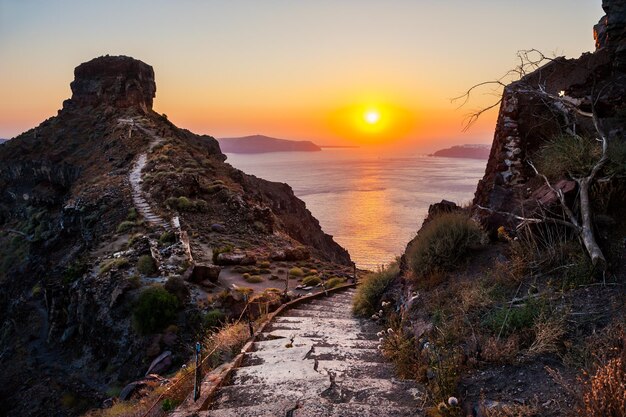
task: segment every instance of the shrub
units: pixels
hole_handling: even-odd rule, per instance
[[[262,277],[258,275],[249,275],[246,279],[245,277],[246,282],[251,283],[259,283],[264,281],[263,277]],[[244,275],[246,275],[245,273]]]
[[[368,316],[373,314],[379,310],[380,300],[386,288],[399,273],[399,268],[397,263],[393,263],[389,267],[380,269],[378,272],[369,274],[364,278],[361,284],[357,289],[353,302],[353,313],[358,316]]]
[[[73,262],[65,271],[63,275],[63,283],[68,284],[75,281],[87,272],[89,268],[87,263],[84,260],[80,259]]]
[[[190,292],[182,278],[177,276],[169,277],[167,281],[164,285],[165,290],[172,294],[176,296],[180,303],[183,304],[189,296]]]
[[[157,269],[153,258],[149,255],[143,255],[138,258],[137,265],[137,269],[141,274],[145,275],[149,275],[155,273]]]
[[[262,261],[259,263],[259,267],[265,269],[269,269],[271,265],[270,261],[264,260],[266,261]]]
[[[543,308],[542,304],[536,301],[527,301],[524,305],[518,306],[507,306],[493,311],[486,319],[486,324],[494,334],[508,335],[517,331],[531,328],[536,318],[543,312]]]
[[[165,231],[167,232],[162,233],[159,238],[159,242],[164,245],[167,244],[171,244],[175,242],[176,241],[176,237],[175,233],[170,231]]]
[[[119,224],[116,230],[117,233],[124,233],[130,230],[136,226],[136,222],[132,221],[125,220]]]
[[[128,210],[128,214],[127,215],[126,220],[131,221],[136,221],[138,218],[138,214],[135,208],[133,207]]]
[[[328,290],[329,289],[336,287],[345,283],[347,281],[343,278],[336,277],[332,277],[326,281],[325,286]]]
[[[221,310],[217,309],[213,309],[205,314],[203,318],[203,325],[205,329],[211,330],[219,327],[225,322],[226,318],[225,314]]]
[[[435,217],[432,221],[425,225],[410,245],[407,255],[412,270],[417,278],[424,278],[425,276],[451,270],[458,266],[459,262],[468,256],[471,250],[480,246],[484,236],[479,226],[464,213],[446,213]]]
[[[175,320],[179,304],[178,299],[160,286],[149,288],[141,293],[133,310],[133,316],[136,325],[139,331],[144,334],[151,333],[162,329]]]
[[[584,411],[581,415],[596,416],[601,416],[622,417],[626,416],[626,363],[623,357],[618,357],[608,361],[604,366],[600,367],[588,383],[583,397],[584,407]]]
[[[171,197],[166,200],[166,204],[171,208],[181,211],[193,211],[197,209],[195,202],[186,197],[182,196],[177,198],[175,197]]]
[[[564,135],[553,137],[546,145],[542,146],[535,157],[538,171],[552,179],[557,179],[565,177],[570,173],[575,176],[586,176],[601,156],[601,146],[594,140],[589,138]]]
[[[304,272],[301,268],[295,267],[294,267],[289,270],[289,275],[292,276],[296,277],[300,277],[304,276]]]
[[[108,272],[113,269],[120,269],[125,267],[129,265],[129,263],[128,259],[124,258],[114,258],[116,259],[111,259],[102,263],[100,266],[100,273],[104,273]]]
[[[315,286],[321,283],[322,282],[319,276],[313,275],[312,275],[304,278],[302,282],[305,286]]]

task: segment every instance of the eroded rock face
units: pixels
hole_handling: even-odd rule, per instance
[[[140,108],[145,112],[152,109],[153,99],[155,97],[156,87],[153,68],[149,65],[139,60],[124,56],[106,56],[96,58],[80,65],[74,70],[75,78],[71,84],[72,98],[63,105],[65,106],[95,106],[106,104],[120,108],[136,106]]]
[[[626,0],[603,0],[602,6],[606,14],[594,28],[594,37],[596,40],[596,48],[606,47],[614,51],[616,58],[614,63],[615,67],[621,71],[626,71]]]

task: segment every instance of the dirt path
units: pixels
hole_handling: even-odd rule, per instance
[[[265,330],[254,346],[254,351],[246,355],[241,367],[235,370],[230,385],[223,386],[218,392],[210,410],[202,411],[178,411],[174,416],[225,417],[259,417],[263,416],[298,417],[323,417],[414,416],[419,415],[418,406],[422,391],[414,382],[396,380],[391,364],[386,363],[377,348],[379,327],[369,321],[354,318],[350,310],[351,300],[354,293],[352,289],[327,298],[321,298],[288,310],[275,319]]]

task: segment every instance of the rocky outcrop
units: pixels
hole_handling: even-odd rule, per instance
[[[594,26],[594,38],[596,41],[596,48],[603,48],[605,47],[614,51],[616,57],[614,62],[615,68],[623,72],[626,71],[626,0],[603,0],[602,5],[603,9],[607,14],[599,20],[598,24]]]
[[[562,105],[556,97],[563,95],[576,102],[584,112],[591,112],[592,90],[598,91],[599,79],[607,86],[595,103],[595,110],[602,119],[611,116],[621,108],[621,94],[624,84],[618,76],[611,75],[614,55],[606,47],[593,54],[585,54],[577,59],[556,58],[534,72],[507,86],[504,90],[490,155],[484,177],[479,181],[473,203],[500,212],[508,212],[520,215],[531,215],[536,207],[536,201],[531,197],[532,191],[544,184],[535,174],[528,162],[532,160],[543,145],[555,137],[573,129],[580,135],[595,135],[592,118],[578,115],[571,116],[564,114]],[[485,225],[491,232],[510,221],[504,216],[493,212],[488,215],[483,211],[482,216]]]
[[[71,84],[72,98],[64,103],[64,107],[73,106],[95,106],[106,104],[120,108],[133,107],[138,107],[145,113],[151,110],[156,91],[153,68],[139,60],[124,56],[110,56],[106,55],[79,65],[74,71],[75,79]]]

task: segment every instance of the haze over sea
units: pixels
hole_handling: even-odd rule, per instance
[[[430,204],[446,199],[462,204],[472,200],[478,180],[483,177],[486,161],[474,159],[431,157],[418,154],[381,153],[366,149],[325,149],[320,152],[294,152],[251,154],[228,154],[227,162],[247,173],[272,181],[284,182],[290,185],[296,194],[319,221],[324,231],[333,236],[336,241],[348,250],[359,268],[374,269],[393,260],[404,251],[406,245],[415,235],[427,213]]]

